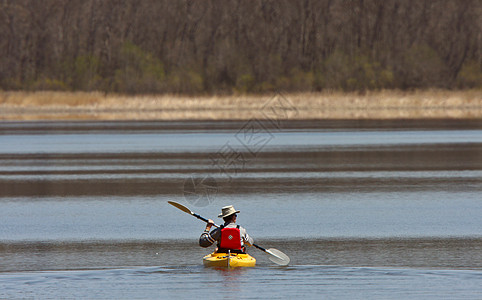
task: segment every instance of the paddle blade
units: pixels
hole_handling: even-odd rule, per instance
[[[168,201],[168,203],[185,212],[192,215],[194,213],[191,210],[184,206],[176,202],[170,201]]]
[[[268,249],[265,251],[270,254],[269,259],[274,263],[284,266],[288,265],[290,261],[290,259],[287,255],[280,251],[276,249],[272,248]]]

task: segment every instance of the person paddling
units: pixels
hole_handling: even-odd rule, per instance
[[[232,253],[246,253],[246,245],[251,246],[254,244],[254,240],[250,237],[244,228],[236,224],[237,215],[240,211],[235,209],[232,205],[222,207],[222,213],[218,217],[224,219],[224,224],[210,232],[211,228],[214,224],[213,220],[209,219],[204,232],[200,235],[199,244],[202,247],[209,247],[215,242],[217,242],[217,248],[216,252],[221,253],[227,253],[228,249]]]

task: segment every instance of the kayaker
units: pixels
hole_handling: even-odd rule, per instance
[[[214,224],[213,220],[209,219],[204,232],[200,235],[199,244],[202,247],[209,247],[215,242],[217,242],[217,247],[216,252],[223,253],[227,253],[229,249],[231,253],[246,253],[246,245],[250,246],[255,242],[248,234],[244,228],[236,224],[237,215],[240,211],[235,209],[232,205],[222,207],[222,213],[217,217],[223,218],[224,224],[210,232],[211,228]]]

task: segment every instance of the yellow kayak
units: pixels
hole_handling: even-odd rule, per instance
[[[228,257],[228,253],[218,253],[214,252],[203,257],[203,262],[204,266],[211,267],[254,267],[256,263],[256,259],[248,254],[231,253]]]

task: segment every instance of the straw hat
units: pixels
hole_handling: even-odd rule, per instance
[[[232,206],[234,205],[230,205],[222,208],[222,213],[219,215],[217,216],[220,218],[224,218],[233,214],[241,212],[238,210],[234,210],[236,209]]]

